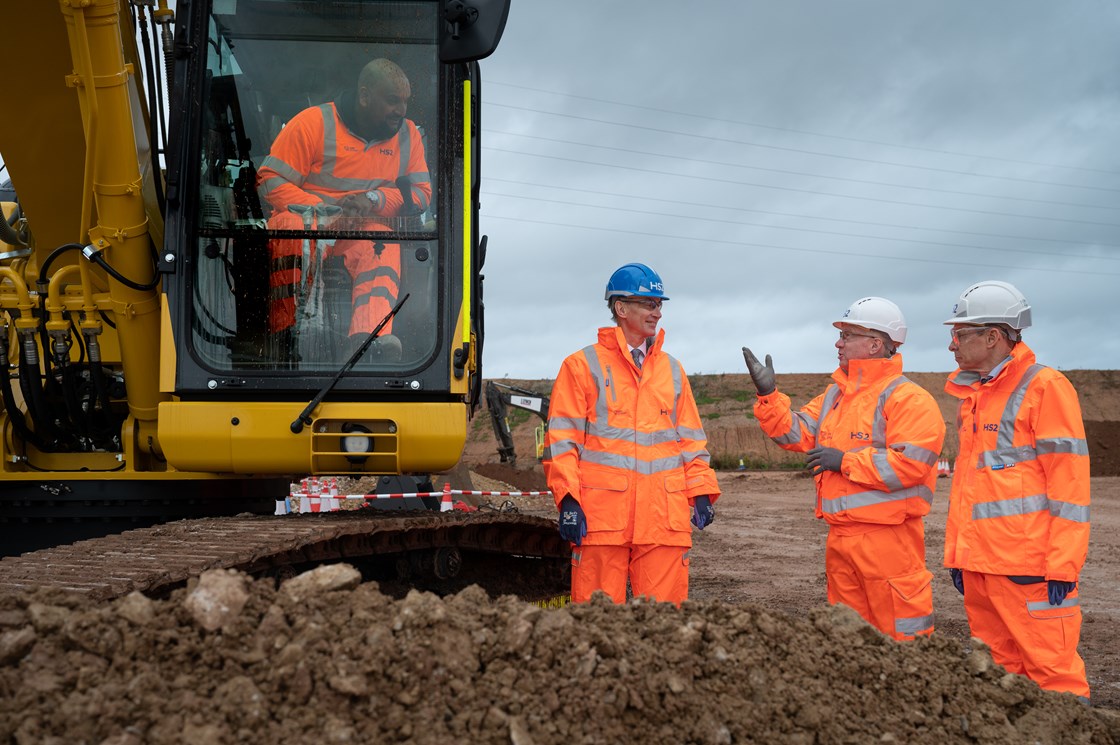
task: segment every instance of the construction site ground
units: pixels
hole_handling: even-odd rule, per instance
[[[931,639],[902,644],[886,639],[847,609],[826,605],[823,572],[824,525],[812,517],[812,481],[797,472],[733,472],[722,472],[716,523],[695,536],[690,601],[681,608],[640,602],[546,608],[471,588],[443,598],[417,591],[395,600],[342,563],[279,583],[216,569],[162,600],[134,594],[105,603],[52,592],[0,598],[0,742],[119,745],[150,743],[402,742],[542,744],[644,742],[703,743],[1120,743],[1120,587],[1120,478],[1094,478],[1093,540],[1081,590],[1085,617],[1081,646],[1094,690],[1094,707],[1085,707],[1071,695],[1048,693],[992,664],[986,649],[969,640],[960,601],[943,570],[935,572],[936,633]],[[517,471],[493,463],[471,473],[478,489],[531,490],[541,477],[539,468]],[[937,502],[927,525],[930,565],[937,567],[949,480],[941,478]],[[510,497],[527,513],[555,514],[548,497]]]

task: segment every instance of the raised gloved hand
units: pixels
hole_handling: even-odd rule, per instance
[[[766,396],[774,392],[776,388],[775,375],[771,356],[766,354],[765,364],[761,363],[748,347],[743,347],[742,352],[754,385],[759,396]]]
[[[711,502],[710,496],[706,495],[696,496],[694,501],[693,510],[691,521],[698,529],[702,530],[714,521],[715,513],[714,507]]]
[[[964,586],[962,570],[957,568],[950,568],[949,571],[953,585],[961,595],[964,595]]]
[[[586,519],[582,508],[576,500],[569,494],[562,499],[560,506],[560,513],[558,527],[561,538],[579,546],[587,533]]]
[[[807,465],[813,469],[811,473],[815,476],[827,471],[831,471],[840,472],[843,458],[844,452],[836,448],[828,447],[814,447],[807,452],[808,456]]]
[[[1076,587],[1076,582],[1070,582],[1055,580],[1048,580],[1048,598],[1050,605],[1056,606],[1061,604],[1065,599],[1068,593]]]

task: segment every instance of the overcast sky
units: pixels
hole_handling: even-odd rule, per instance
[[[777,372],[831,372],[836,366],[834,322],[856,298],[884,296],[901,306],[910,327],[903,360],[910,371],[951,371],[946,321],[962,289],[983,279],[1015,283],[1031,303],[1035,325],[1024,336],[1041,361],[1063,369],[1120,368],[1120,311],[1120,4],[1110,0],[941,0],[937,2],[774,0],[604,2],[514,0],[503,41],[483,66],[482,232],[489,236],[485,294],[487,330],[484,369],[486,377],[553,378],[564,356],[594,341],[597,327],[610,323],[602,292],[613,269],[636,260],[659,271],[671,300],[664,308],[666,347],[692,373],[745,372],[740,347],[773,355]]]

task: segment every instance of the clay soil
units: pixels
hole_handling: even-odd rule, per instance
[[[690,600],[680,608],[637,600],[619,607],[605,602],[545,608],[507,596],[492,598],[476,586],[446,597],[415,591],[397,600],[344,564],[326,566],[282,583],[221,571],[208,573],[165,599],[134,594],[105,604],[56,593],[0,597],[0,745],[191,743],[511,743],[515,745],[639,742],[694,743],[1120,743],[1120,474],[1120,387],[1111,372],[1087,372],[1075,380],[1082,398],[1094,467],[1091,545],[1081,589],[1084,622],[1080,648],[1094,693],[1091,708],[995,667],[983,645],[970,639],[960,600],[940,565],[949,479],[941,479],[927,530],[928,562],[933,571],[937,631],[931,638],[901,645],[885,638],[844,607],[826,605],[823,566],[825,526],[813,517],[813,486],[795,460],[760,437],[749,413],[746,376],[700,376],[694,382],[714,457],[727,464],[767,465],[767,470],[721,471],[716,523],[694,537]],[[488,419],[477,418],[462,466],[478,490],[543,490],[543,473],[532,461],[532,419],[514,429],[522,470],[499,464]],[[822,389],[826,376],[779,376],[779,384],[798,404]],[[550,497],[508,497],[523,512],[555,516]],[[956,416],[951,401],[938,397],[948,423]],[[929,374],[927,389],[945,378]]]
[[[344,565],[328,566],[281,584],[216,570],[160,601],[134,594],[104,605],[57,593],[0,598],[0,743],[274,743],[278,742],[553,743],[677,742],[700,743],[1120,743],[1120,587],[1120,478],[1094,478],[1094,534],[1082,592],[1085,622],[1081,648],[1095,693],[1093,709],[1064,694],[1048,693],[994,665],[983,646],[969,640],[959,600],[942,570],[935,580],[937,630],[933,638],[903,645],[884,638],[847,609],[825,604],[823,570],[824,526],[812,517],[812,481],[796,473],[725,472],[716,523],[695,537],[690,601],[681,608],[643,602],[543,608],[506,596],[494,600],[475,587],[445,598],[415,591],[396,601]],[[486,486],[527,487],[540,473],[484,468]],[[943,497],[928,522],[931,565],[936,566],[945,513]],[[546,497],[519,498],[521,509],[548,515],[554,509]]]

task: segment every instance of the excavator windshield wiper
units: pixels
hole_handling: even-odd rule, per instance
[[[312,422],[311,413],[347,372],[351,370],[358,360],[377,337],[388,321],[398,312],[410,295],[406,293],[376,326],[364,341],[335,375],[331,381],[322,388],[290,425],[291,431],[296,434],[300,433],[304,427]]]

